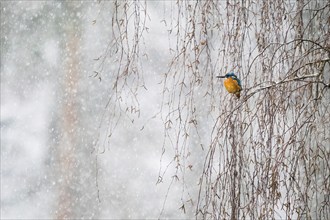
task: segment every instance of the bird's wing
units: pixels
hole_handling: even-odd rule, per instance
[[[237,81],[238,85],[242,88],[240,79],[236,78],[238,77],[233,77],[233,79]]]

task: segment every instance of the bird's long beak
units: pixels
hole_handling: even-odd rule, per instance
[[[224,76],[215,76],[218,78],[227,78]]]

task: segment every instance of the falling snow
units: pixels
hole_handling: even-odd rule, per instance
[[[118,18],[118,28],[112,24],[115,1],[3,1],[1,5],[1,219],[72,219],[89,218],[98,219],[195,218],[197,201],[199,191],[205,166],[204,162],[209,155],[210,140],[215,137],[211,126],[222,126],[217,120],[223,119],[215,113],[223,103],[219,100],[221,88],[203,80],[204,71],[213,74],[215,67],[226,70],[231,68],[220,50],[213,50],[210,43],[208,56],[214,56],[214,63],[205,69],[194,70],[195,75],[176,84],[175,79],[181,78],[185,71],[195,68],[196,63],[186,63],[172,76],[163,81],[173,57],[178,57],[190,50],[192,55],[186,59],[196,56],[199,46],[206,46],[205,36],[193,36],[201,40],[174,54],[178,47],[193,38],[192,34],[179,42],[176,37],[183,33],[175,33],[175,27],[188,27],[181,32],[189,30],[189,25],[180,20],[180,25],[176,25],[173,19],[177,15],[184,17],[184,12],[174,11],[175,1],[146,1],[148,16],[144,15],[143,7],[139,8],[141,16],[145,18],[143,37],[134,35],[134,23],[127,26],[128,30],[120,39],[127,47],[120,48],[113,39],[125,19]],[[127,73],[122,59],[131,51],[136,39],[143,41],[139,46],[140,57],[131,60]],[[215,172],[221,170],[225,160],[221,154],[211,159],[216,165],[206,172]],[[191,108],[194,114],[190,115],[183,110],[165,102],[163,94],[173,103],[182,104],[183,108]],[[228,49],[227,41],[218,38],[209,30],[210,39],[216,39],[215,47],[221,45]],[[182,117],[195,116],[180,125],[178,117],[166,118],[182,110]],[[249,51],[249,56],[256,56],[257,41],[250,45],[245,45],[243,49]],[[278,215],[274,217],[288,217],[280,206],[273,203]],[[223,25],[223,18],[211,17],[217,19],[209,29]],[[253,142],[265,134],[261,132],[247,140]],[[329,132],[323,132],[320,136],[329,144]],[[184,103],[191,94],[199,99]],[[328,106],[323,101],[324,109],[323,115],[328,115]],[[211,196],[220,198],[210,185]],[[115,84],[115,78],[130,76]],[[285,140],[280,137],[272,137],[273,142]],[[329,15],[329,5],[326,5],[324,14]],[[194,7],[188,4],[187,9],[191,14]],[[178,145],[185,145],[182,151],[178,151]],[[116,85],[119,93],[111,93]],[[212,86],[212,95],[205,87]],[[253,31],[251,26],[242,32]],[[118,16],[126,14],[118,9]],[[248,160],[259,159],[260,154]],[[217,153],[226,151],[219,147]],[[236,15],[228,13],[228,19]],[[186,124],[192,125],[186,132]],[[191,138],[187,143],[183,136]],[[328,98],[325,87],[324,99]],[[252,72],[249,77],[257,78]],[[238,55],[239,59],[248,53]],[[193,84],[193,90],[186,89]],[[218,10],[226,10],[222,5]],[[195,130],[193,125],[201,127]],[[222,142],[215,138],[220,146]],[[135,19],[140,24],[144,21]],[[329,75],[324,77],[326,83]],[[143,72],[143,80],[139,72]],[[226,94],[225,99],[231,97]],[[251,35],[248,39],[256,37]],[[125,52],[116,54],[121,50]]]

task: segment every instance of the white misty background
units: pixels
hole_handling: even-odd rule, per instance
[[[329,176],[330,138],[330,66],[330,19],[330,4],[326,1],[204,1],[1,1],[1,219],[76,219],[85,218],[102,219],[188,218],[209,219],[240,218],[263,219],[325,219],[330,218],[330,180]],[[242,81],[243,88],[240,100],[225,91],[222,81],[214,77],[234,71]]]

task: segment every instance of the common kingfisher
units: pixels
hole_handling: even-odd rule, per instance
[[[226,89],[229,93],[232,93],[236,95],[238,99],[239,97],[240,99],[240,92],[242,89],[241,82],[238,78],[234,73],[228,73],[224,76],[217,76],[217,78],[227,78],[224,81],[224,85]]]

